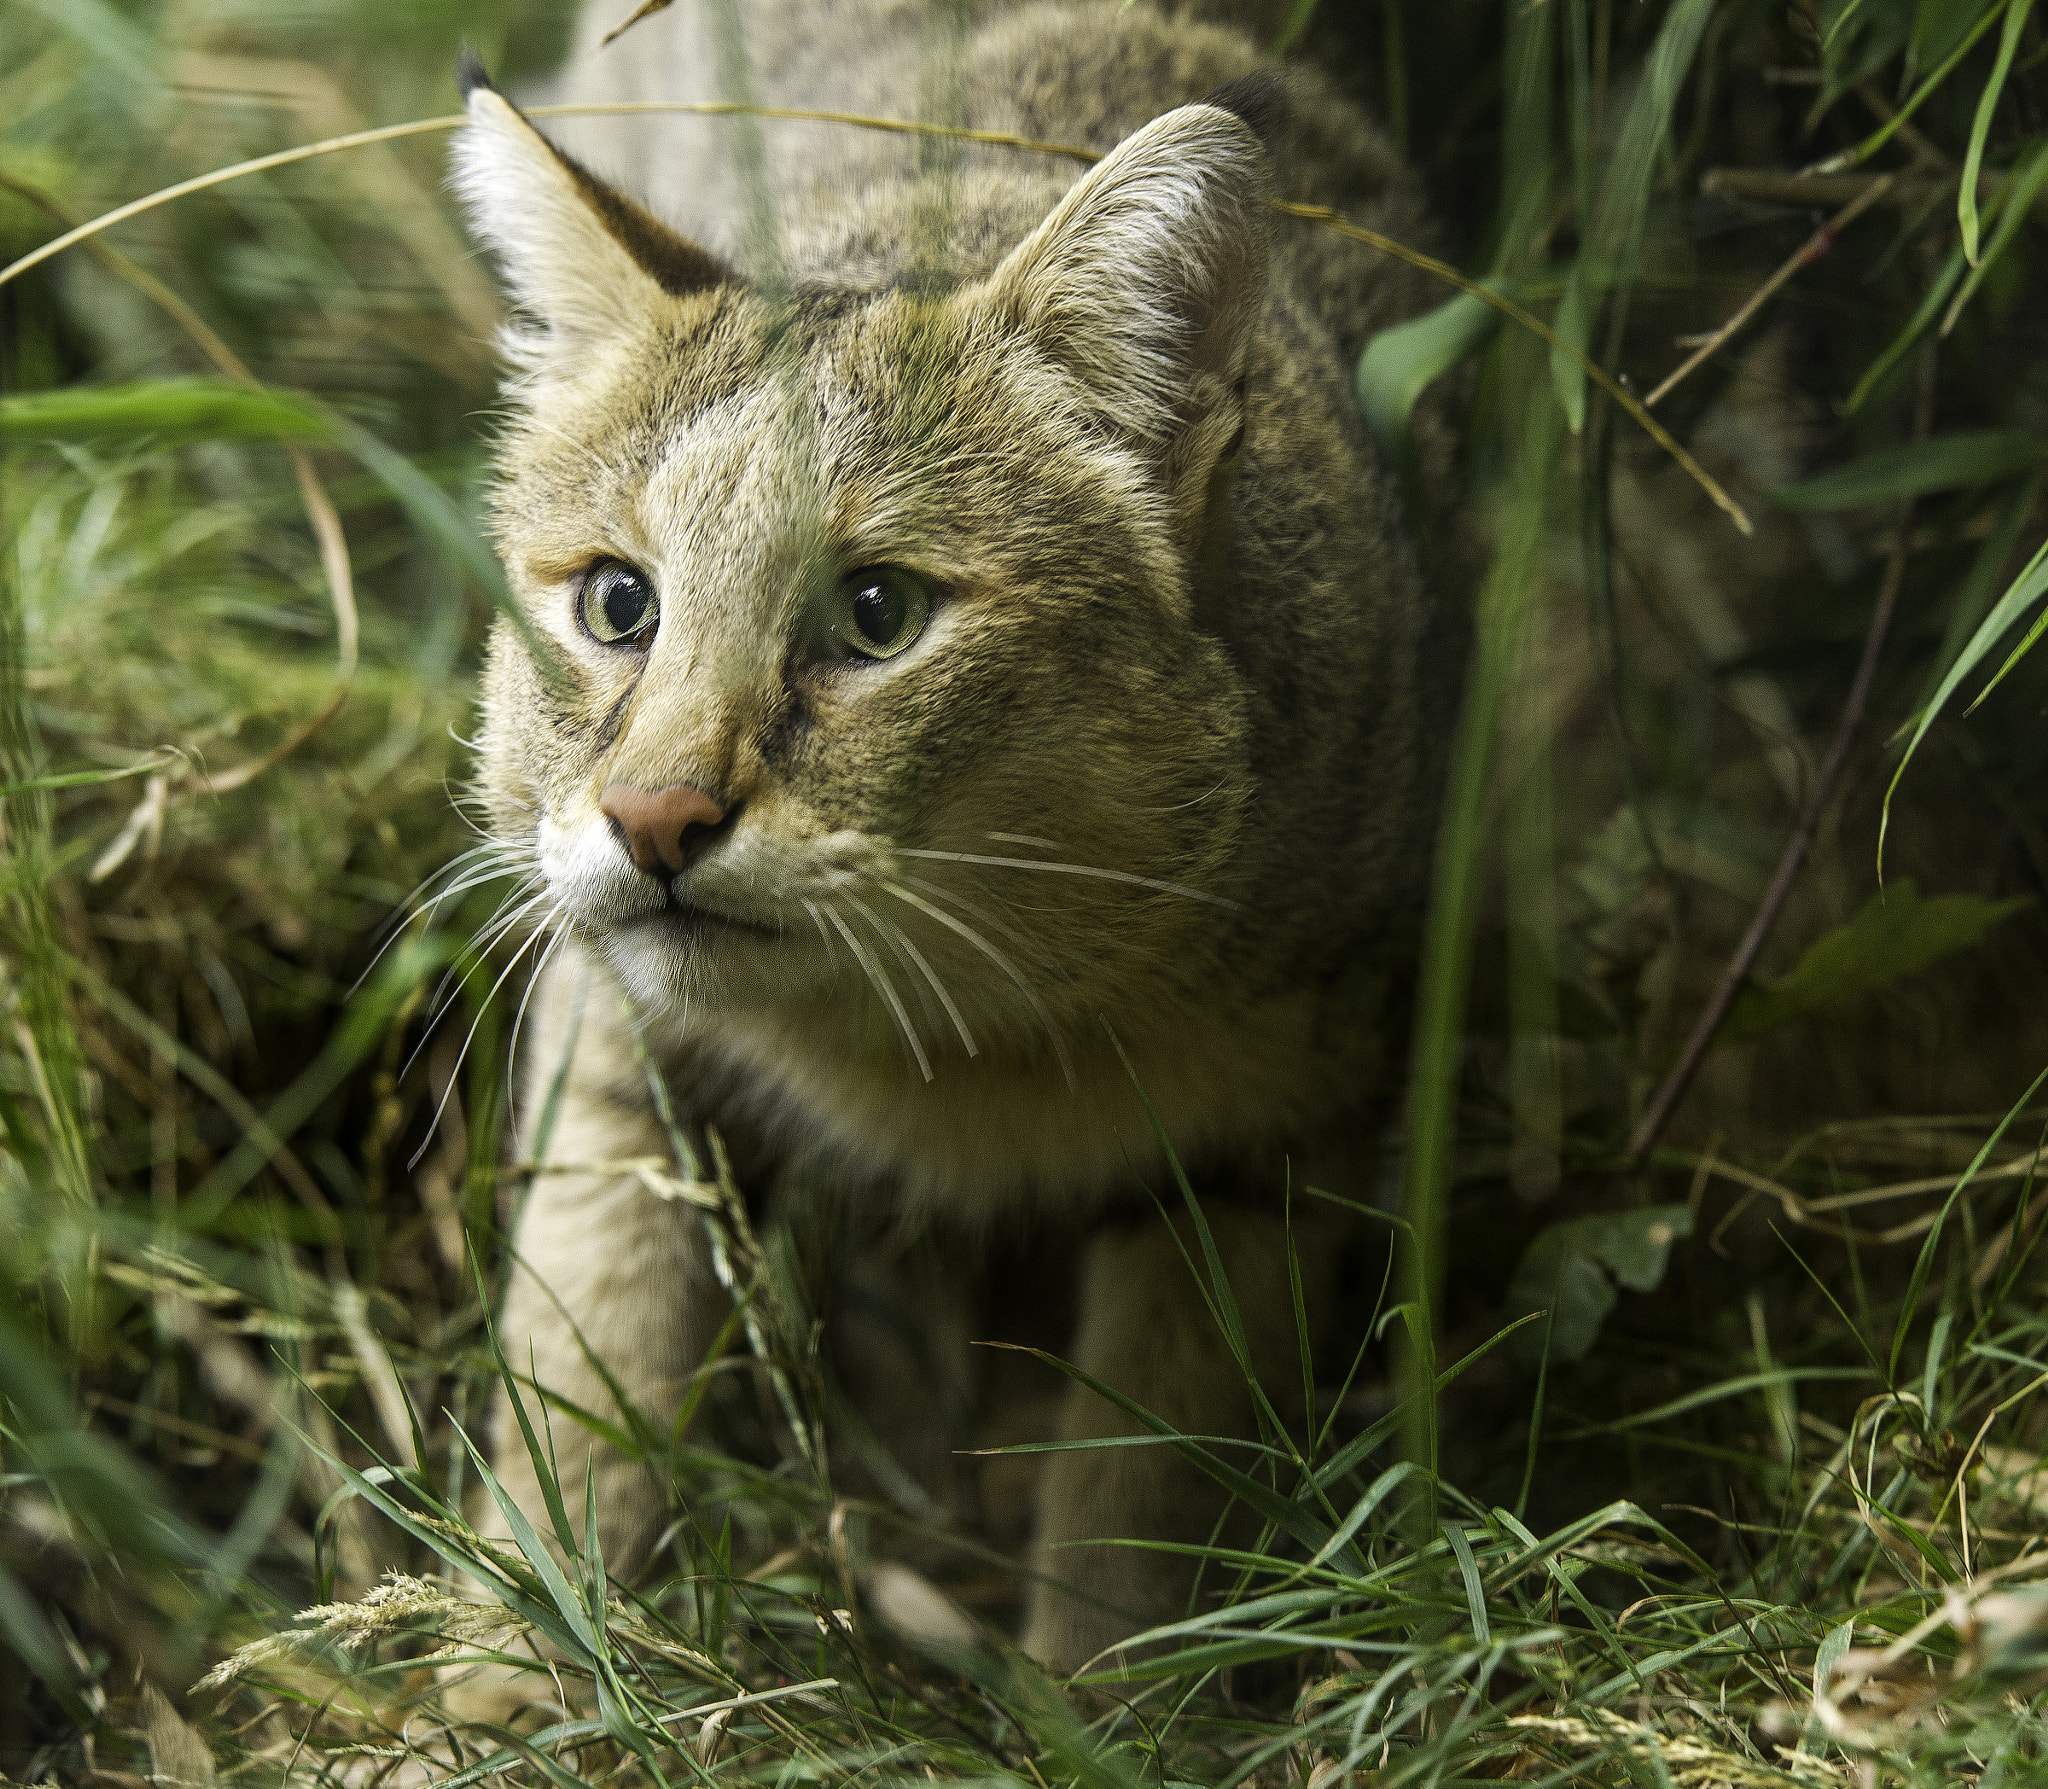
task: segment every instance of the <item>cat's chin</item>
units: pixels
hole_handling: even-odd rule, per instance
[[[635,1003],[653,1010],[716,1009],[758,998],[783,979],[784,967],[776,961],[783,938],[779,929],[687,903],[673,903],[662,909],[602,928],[594,939]]]

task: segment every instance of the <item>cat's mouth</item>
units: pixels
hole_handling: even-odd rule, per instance
[[[616,933],[641,932],[652,929],[667,937],[693,945],[724,935],[747,935],[778,940],[784,933],[780,926],[714,909],[682,897],[670,889],[664,906],[613,924],[608,928]]]

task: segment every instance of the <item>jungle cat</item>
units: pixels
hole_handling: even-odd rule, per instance
[[[730,10],[681,2],[599,49],[626,0],[587,21],[562,99],[702,99],[747,78],[758,104],[943,121],[1096,152],[1100,160],[827,125],[681,118],[535,127],[470,64],[455,182],[514,307],[493,524],[521,621],[499,624],[488,657],[478,777],[496,842],[542,889],[548,947],[525,1025],[523,1130],[561,1170],[532,1177],[500,1325],[506,1353],[574,1403],[612,1412],[576,1332],[646,1410],[673,1409],[729,1312],[698,1215],[614,1164],[673,1156],[646,1064],[698,1150],[715,1128],[768,1204],[808,1188],[965,1235],[1088,1222],[1069,1360],[1189,1433],[1254,1434],[1251,1395],[1147,1186],[1177,1200],[1163,1137],[1204,1201],[1265,1386],[1302,1385],[1279,1202],[1287,1181],[1367,1194],[1406,1044],[1401,965],[1412,961],[1457,655],[1392,477],[1360,424],[1351,370],[1371,334],[1440,300],[1414,273],[1272,208],[1274,195],[1323,204],[1408,242],[1431,238],[1420,191],[1376,129],[1310,72],[1274,81],[1265,49],[1287,8],[765,0]],[[1186,1608],[1187,1560],[1104,1539],[1207,1540],[1220,1500],[1164,1447],[1053,1452],[1042,1470],[1025,1648],[1065,1669]],[[653,1474],[556,1422],[567,1508],[582,1511],[588,1469],[610,1568],[630,1573],[670,1517]],[[499,1410],[497,1470],[537,1520],[542,1502],[516,1426]],[[1075,1440],[1129,1427],[1108,1403],[1074,1391],[1062,1427]],[[1301,1250],[1308,1306],[1327,1309],[1338,1252]]]

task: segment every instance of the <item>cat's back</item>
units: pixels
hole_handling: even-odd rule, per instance
[[[680,0],[604,43],[624,7],[588,7],[570,60],[551,97],[573,103],[746,101],[766,107],[946,124],[1103,153],[1153,117],[1272,66],[1269,49],[1292,7],[1283,0],[1224,0],[1178,6],[1099,0],[763,0],[741,8]],[[568,147],[691,236],[753,271],[871,286],[900,277],[938,214],[953,273],[983,272],[1039,220],[1083,169],[1074,159],[1013,148],[954,143],[836,122],[648,114],[562,121],[550,129]],[[1267,142],[1279,197],[1330,206],[1403,241],[1432,236],[1421,193],[1379,131],[1311,71],[1292,69]],[[1429,301],[1426,287],[1404,269],[1382,265],[1361,281],[1358,249],[1297,225],[1274,243],[1277,256],[1352,353],[1373,330]]]

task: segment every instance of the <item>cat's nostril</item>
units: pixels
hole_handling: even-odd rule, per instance
[[[682,872],[693,858],[728,830],[739,809],[726,810],[704,791],[685,784],[650,792],[619,783],[605,788],[598,806],[643,872],[663,878]]]

